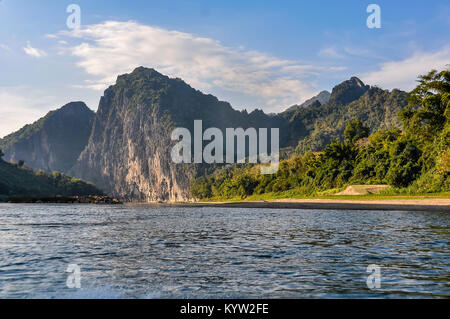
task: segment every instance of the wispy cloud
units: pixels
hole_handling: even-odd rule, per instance
[[[41,58],[47,56],[47,54],[45,51],[35,48],[31,46],[30,42],[27,42],[27,46],[23,48],[23,49],[26,54],[36,58]]]
[[[163,73],[173,77],[181,77],[194,87],[212,93],[215,89],[226,97],[237,95],[245,96],[255,104],[246,106],[253,107],[260,106],[271,112],[305,100],[317,92],[312,84],[322,72],[341,71],[342,67],[333,67],[315,66],[291,60],[281,59],[256,51],[228,47],[215,40],[181,32],[145,25],[130,21],[126,22],[107,21],[101,24],[91,25],[71,32],[63,31],[57,35],[61,38],[74,38],[79,42],[74,46],[66,46],[66,53],[79,58],[78,66],[84,69],[93,78],[84,85],[93,89],[102,90],[115,81],[117,75],[129,72],[138,66],[152,67]]]
[[[408,91],[412,90],[417,85],[416,80],[418,75],[425,74],[433,69],[441,70],[450,64],[450,46],[447,46],[436,52],[417,52],[410,57],[406,59],[399,61],[386,62],[381,64],[378,70],[364,74],[361,77],[365,82],[374,85],[378,85],[384,88],[388,88],[390,89],[397,88]]]
[[[329,46],[323,48],[317,53],[318,57],[328,59],[351,60],[355,58],[372,59],[384,59],[380,56],[375,54],[371,50],[367,48],[363,48],[360,46],[351,46],[347,44],[343,45],[339,45]]]
[[[324,58],[340,59],[344,58],[344,55],[341,53],[337,51],[339,50],[335,47],[325,47],[318,52],[318,56]]]

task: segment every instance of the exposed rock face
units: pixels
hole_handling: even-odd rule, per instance
[[[334,88],[330,100],[322,105],[317,101],[318,106],[311,105],[302,109],[270,116],[259,110],[250,113],[234,110],[228,103],[220,101],[212,95],[206,95],[194,89],[181,80],[169,78],[152,69],[140,67],[130,74],[119,76],[115,85],[107,89],[101,99],[98,111],[95,117],[91,136],[88,145],[81,155],[71,174],[94,183],[111,196],[127,201],[183,201],[190,200],[190,182],[198,168],[191,164],[174,164],[170,155],[174,143],[170,137],[174,128],[181,127],[189,129],[192,135],[194,120],[202,120],[204,129],[215,126],[225,132],[226,128],[248,127],[261,128],[280,128],[280,147],[297,145],[299,139],[309,139],[311,132],[315,132],[315,123],[322,120],[328,121],[337,139],[344,133],[334,122],[342,117],[341,112],[349,113],[349,120],[360,116],[351,109],[345,111],[345,107],[368,92],[369,88],[357,78],[353,78],[340,84]],[[377,110],[385,107],[377,107],[372,110],[365,108],[364,113],[376,114]],[[381,118],[373,122],[374,129],[380,125]],[[375,94],[374,98],[369,98],[369,104],[380,94]],[[325,142],[313,146],[320,149]]]
[[[72,102],[55,111],[50,112],[44,117],[32,124],[24,127],[20,130],[7,136],[0,141],[0,145],[5,153],[4,160],[17,162],[23,160],[30,167],[36,170],[55,171],[66,173],[72,168],[81,152],[87,144],[90,135],[93,119],[95,113],[91,110],[82,102]]]
[[[277,117],[269,117],[259,110],[249,114],[233,110],[228,103],[219,101],[213,96],[204,94],[192,88],[180,79],[171,79],[153,70],[140,67],[130,74],[119,76],[115,85],[107,89],[101,99],[94,122],[91,137],[87,146],[81,155],[72,173],[76,176],[92,182],[112,196],[125,200],[148,201],[185,201],[191,198],[189,188],[195,168],[192,164],[174,164],[170,155],[175,142],[171,141],[171,134],[174,128],[179,127],[188,128],[191,132],[195,120],[203,120],[204,127],[216,127],[222,129],[229,127],[249,127],[257,123],[268,124],[265,128],[276,122]]]
[[[89,110],[83,102],[71,103],[56,111],[50,112],[47,116],[0,141],[6,154],[5,159],[15,161],[24,160],[31,168],[52,171],[61,171],[94,183],[109,195],[125,201],[190,201],[190,182],[196,174],[211,172],[214,167],[189,164],[174,164],[171,158],[171,149],[176,142],[171,141],[171,133],[175,127],[187,128],[193,136],[194,120],[203,120],[203,129],[215,127],[224,132],[226,128],[280,128],[280,147],[297,146],[298,152],[319,151],[332,139],[342,139],[345,126],[349,121],[359,118],[364,124],[374,130],[396,126],[396,114],[401,106],[406,105],[406,93],[396,90],[392,92],[371,88],[355,77],[336,86],[331,95],[322,93],[322,102],[318,96],[309,106],[269,116],[259,109],[252,112],[234,110],[229,103],[219,101],[216,97],[197,91],[181,80],[169,78],[152,69],[140,67],[130,74],[119,76],[116,83],[105,91],[96,114]]]
[[[168,146],[172,144],[170,140],[171,122],[165,122],[158,116],[153,116],[149,106],[142,104],[135,104],[120,92],[114,92],[114,88],[107,91],[101,101],[90,141],[75,168],[73,174],[92,182],[108,193],[125,200],[151,201],[162,200],[189,200],[189,176],[181,167],[172,163]]]

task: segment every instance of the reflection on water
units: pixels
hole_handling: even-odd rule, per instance
[[[338,211],[157,207],[130,206],[116,207],[53,205],[18,205],[0,204],[0,298],[9,298],[235,298],[362,297],[450,297],[449,213],[357,211]],[[371,263],[381,266],[381,290],[369,290],[366,284],[367,276],[366,269]],[[68,264],[78,264],[81,268],[81,290],[66,288]]]

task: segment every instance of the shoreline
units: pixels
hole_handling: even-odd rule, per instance
[[[225,202],[204,202],[164,204],[169,206],[204,207],[242,208],[259,208],[282,209],[296,209],[329,210],[368,210],[391,211],[415,211],[438,212],[450,212],[450,199],[440,198],[433,198],[431,199],[415,199],[367,200],[333,199],[288,199],[249,201]]]
[[[404,199],[321,199],[283,199],[261,200],[228,201],[206,202],[127,202],[123,203],[118,201],[110,202],[108,200],[104,201],[90,200],[74,201],[69,201],[62,200],[54,201],[46,201],[36,200],[30,201],[18,200],[10,202],[0,202],[0,204],[52,204],[50,203],[72,205],[76,204],[99,205],[97,204],[110,205],[141,206],[170,207],[198,207],[200,208],[207,207],[262,209],[292,209],[325,210],[364,210],[387,211],[416,211],[450,213],[450,198]]]
[[[18,197],[7,198],[2,201],[0,199],[0,203],[15,204],[85,204],[108,205],[118,205],[123,203],[115,198],[104,195],[99,196],[97,195],[73,196],[65,196],[57,195],[59,196],[37,197],[30,197],[26,196]]]

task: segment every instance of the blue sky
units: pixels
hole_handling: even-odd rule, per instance
[[[173,77],[181,77],[194,87],[228,101],[238,109],[262,108],[268,112],[277,112],[295,103],[299,103],[324,89],[331,90],[334,85],[354,75],[371,85],[408,90],[412,88],[416,76],[432,68],[443,68],[450,60],[450,3],[444,0],[416,1],[405,2],[400,0],[378,1],[210,1],[116,1],[112,0],[78,1],[49,0],[45,1],[0,0],[0,64],[2,75],[0,79],[0,137],[11,132],[70,101],[83,100],[95,111],[103,91],[119,74],[132,71],[137,66],[153,67],[163,73]],[[67,27],[67,6],[73,3],[81,7],[81,29],[74,31]],[[381,7],[381,29],[368,29],[366,7],[373,2]]]

